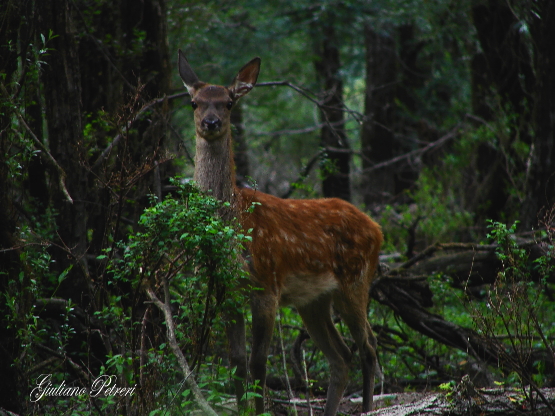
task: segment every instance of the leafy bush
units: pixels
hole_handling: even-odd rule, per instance
[[[546,400],[538,388],[549,382],[549,377],[544,367],[546,363],[553,362],[554,352],[553,337],[555,330],[553,323],[553,302],[549,294],[551,284],[548,280],[552,273],[553,255],[553,245],[548,234],[543,236],[546,242],[544,254],[531,262],[529,251],[518,244],[516,236],[517,222],[510,226],[499,222],[490,221],[488,238],[498,245],[497,256],[502,265],[497,275],[497,279],[487,292],[486,301],[472,306],[471,311],[473,319],[477,328],[491,348],[499,354],[499,364],[507,383],[520,385],[528,401],[534,406],[534,391],[541,400]],[[545,360],[545,355],[553,358]]]
[[[201,386],[210,390],[210,400],[216,403],[221,401],[231,375],[225,370],[216,354],[225,354],[225,349],[214,343],[222,341],[222,337],[215,337],[225,333],[223,314],[232,310],[241,309],[245,299],[242,291],[237,289],[246,277],[240,255],[243,245],[250,237],[238,230],[237,224],[229,224],[221,219],[217,212],[230,206],[202,193],[191,183],[181,183],[177,178],[171,182],[177,187],[176,194],[146,209],[139,222],[142,230],[130,236],[128,241],[119,243],[117,253],[106,252],[109,263],[110,284],[120,287],[130,285],[138,297],[142,288],[149,287],[156,291],[167,282],[170,287],[174,319],[180,348],[195,368],[196,376],[202,381]],[[165,381],[155,388],[158,396],[161,389],[166,390],[167,396],[159,396],[158,407],[175,406],[189,409],[192,403],[187,399],[188,391],[182,391],[180,377],[172,368],[178,368],[164,342],[150,349],[147,366],[155,368]],[[116,310],[105,311],[104,319],[111,315],[115,322],[123,322]],[[135,373],[129,376],[129,383],[139,375]],[[123,361],[120,370],[129,364]],[[186,400],[175,400],[182,395]],[[122,307],[126,302],[122,299]],[[129,325],[137,325],[136,321]]]

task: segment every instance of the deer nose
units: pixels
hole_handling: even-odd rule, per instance
[[[203,128],[207,130],[212,131],[220,129],[222,124],[220,119],[214,116],[208,116],[203,119],[202,124]]]

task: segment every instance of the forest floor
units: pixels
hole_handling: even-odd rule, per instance
[[[532,409],[521,390],[505,388],[489,389],[477,389],[458,386],[447,394],[429,391],[386,394],[374,396],[374,411],[364,414],[370,416],[449,415],[453,416],[473,414],[488,415],[532,415],[539,416],[555,414],[552,410],[555,406],[555,388],[541,389],[541,393],[551,409],[536,395],[536,407]],[[273,414],[278,416],[295,414],[292,407],[296,407],[296,413],[300,416],[319,416],[323,414],[325,399],[311,400],[310,405],[303,399],[296,399],[291,402],[280,401],[274,402]],[[341,403],[338,414],[343,416],[360,415],[362,401],[357,398],[346,398]]]
[[[323,414],[325,403],[325,399],[310,399],[310,406],[312,412],[309,411],[309,406],[306,400],[298,398],[291,401],[274,400],[274,406],[272,409],[272,413],[277,416],[282,416],[294,414],[293,408],[296,408],[296,412],[300,416],[310,415],[319,416]],[[405,393],[397,393],[378,395],[374,395],[374,410],[377,410],[394,406],[416,403],[431,396],[437,396],[439,393],[429,392],[409,392]],[[346,398],[342,400],[338,411],[338,415],[357,415],[361,413],[362,399],[356,397],[354,398]]]
[[[379,395],[374,395],[374,411],[395,406],[417,403],[431,396],[435,396],[439,393],[428,391],[416,392],[396,393]],[[340,410],[342,412],[350,415],[360,413],[362,403],[361,399],[354,398],[343,401]]]

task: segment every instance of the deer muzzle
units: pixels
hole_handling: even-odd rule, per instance
[[[218,117],[214,116],[208,116],[203,119],[201,124],[203,129],[209,131],[216,131],[220,130],[222,126],[222,122],[221,121]]]

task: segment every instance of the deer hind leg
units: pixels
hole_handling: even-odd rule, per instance
[[[329,362],[331,372],[326,404],[324,414],[326,416],[335,416],[348,381],[349,366],[352,354],[350,350],[343,340],[333,323],[331,313],[331,295],[324,295],[311,303],[297,308],[310,335],[315,344],[324,354]]]
[[[259,389],[257,392],[261,397],[255,397],[255,404],[256,414],[264,413],[264,402],[266,375],[266,366],[268,354],[273,332],[278,304],[277,297],[267,291],[255,291],[251,297],[252,319],[252,349],[250,363],[251,374]]]
[[[334,299],[334,305],[340,313],[342,319],[348,327],[357,345],[362,363],[363,383],[363,390],[362,394],[363,400],[362,412],[368,412],[372,410],[374,385],[374,379],[378,365],[376,350],[377,348],[377,342],[367,318],[367,304],[368,298],[360,295],[362,289],[354,295],[349,296],[343,293],[337,295]]]
[[[243,314],[240,312],[234,312],[227,315],[228,322],[226,327],[226,331],[229,347],[229,354],[231,367],[235,369],[234,385],[239,409],[244,409],[246,406],[246,401],[244,400],[245,386],[247,375],[247,358],[245,336],[245,323]]]

